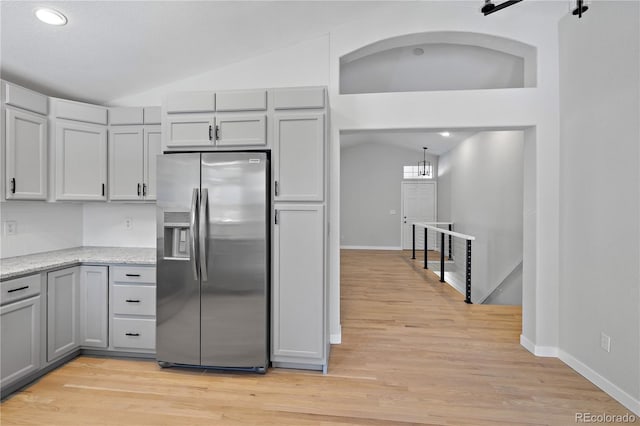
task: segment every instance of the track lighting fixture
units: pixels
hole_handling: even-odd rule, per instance
[[[510,6],[517,3],[521,2],[523,0],[508,0],[501,3],[497,5],[492,2],[492,0],[485,0],[485,4],[481,9],[481,11],[485,16]]]

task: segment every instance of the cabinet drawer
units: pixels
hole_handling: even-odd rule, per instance
[[[39,294],[41,289],[41,278],[40,274],[28,276],[0,283],[0,303],[2,305]]]
[[[112,267],[113,281],[116,282],[129,282],[156,283],[156,271],[155,267],[145,267],[133,266],[129,267],[125,266]]]
[[[113,314],[138,315],[142,315],[155,316],[156,306],[156,290],[155,286],[139,285],[113,285]]]
[[[131,349],[138,349],[155,350],[155,319],[138,319],[114,318],[112,323],[113,327],[113,332],[112,336],[114,348]]]

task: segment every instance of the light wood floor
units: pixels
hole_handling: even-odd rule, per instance
[[[1,404],[1,424],[76,425],[102,424],[109,425],[216,425],[220,424],[279,425],[355,424],[362,425],[434,424],[465,425],[574,424],[575,412],[625,414],[627,410],[557,359],[535,358],[518,344],[522,311],[518,307],[465,305],[461,295],[423,269],[420,260],[411,261],[404,251],[342,251],[342,322],[343,344],[333,347],[328,375],[306,372],[272,369],[264,376],[248,374],[222,374],[202,370],[160,369],[155,362],[79,357]]]

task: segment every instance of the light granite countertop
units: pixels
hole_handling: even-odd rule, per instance
[[[156,265],[156,248],[118,247],[77,247],[75,248],[52,251],[0,259],[0,282],[10,279],[54,269],[76,265],[81,263],[88,264],[125,264]]]

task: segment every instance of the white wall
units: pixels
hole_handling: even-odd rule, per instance
[[[362,246],[396,248],[401,248],[401,183],[403,179],[403,165],[416,165],[422,159],[421,152],[401,147],[376,143],[362,143],[341,149],[341,185],[340,189],[341,209],[341,246]],[[429,155],[428,159],[432,164],[434,177],[437,173],[437,157]],[[396,215],[390,215],[390,210],[396,210]]]
[[[82,237],[83,217],[81,204],[61,203],[27,202],[10,201],[2,203],[0,207],[1,222],[11,220],[17,223],[17,235],[9,236],[4,235],[0,239],[0,258],[10,257],[47,251],[76,247],[82,245]]]
[[[83,208],[83,245],[90,246],[150,247],[156,247],[156,204],[150,204],[86,203]],[[131,219],[132,227],[127,229],[124,222],[127,217]]]
[[[287,48],[278,50],[205,73],[181,80],[141,93],[114,100],[109,104],[119,106],[160,105],[163,97],[168,93],[179,91],[196,90],[221,90],[269,87],[309,86],[328,85],[329,80],[328,75],[329,36],[325,35],[314,39],[298,43]]]
[[[488,296],[522,261],[523,249],[523,166],[524,136],[522,131],[495,131],[491,132],[481,132],[465,140],[455,148],[440,157],[440,166],[438,178],[438,220],[454,222],[455,231],[474,236],[476,240],[472,242],[472,301],[476,302]],[[454,259],[458,271],[464,271],[466,246],[463,240],[455,239],[454,248]]]
[[[559,140],[558,31],[558,19],[569,12],[566,2],[523,2],[488,18],[479,14],[477,2],[456,1],[452,2],[400,2],[378,9],[369,18],[332,30],[330,38],[330,95],[332,110],[330,222],[331,300],[331,329],[333,334],[340,330],[339,299],[340,269],[339,265],[340,205],[340,162],[339,131],[348,129],[459,128],[471,127],[500,128],[505,127],[528,128],[526,137],[532,137],[531,149],[525,150],[534,159],[526,159],[526,164],[535,164],[535,184],[525,185],[525,197],[536,202],[527,207],[535,209],[525,220],[525,247],[535,246],[535,251],[525,258],[523,292],[528,296],[523,299],[523,338],[533,344],[528,346],[533,352],[540,348],[551,348],[549,354],[557,353],[558,337],[558,310]],[[509,89],[345,95],[339,95],[340,57],[379,40],[426,31],[465,31],[483,33],[509,38],[534,46],[537,50],[537,88]]]
[[[580,20],[569,17],[562,19],[560,27],[561,129],[560,232],[560,358],[640,415],[640,128],[640,4],[636,2],[591,2],[589,12]],[[600,332],[611,336],[611,352],[607,353],[600,348]]]

